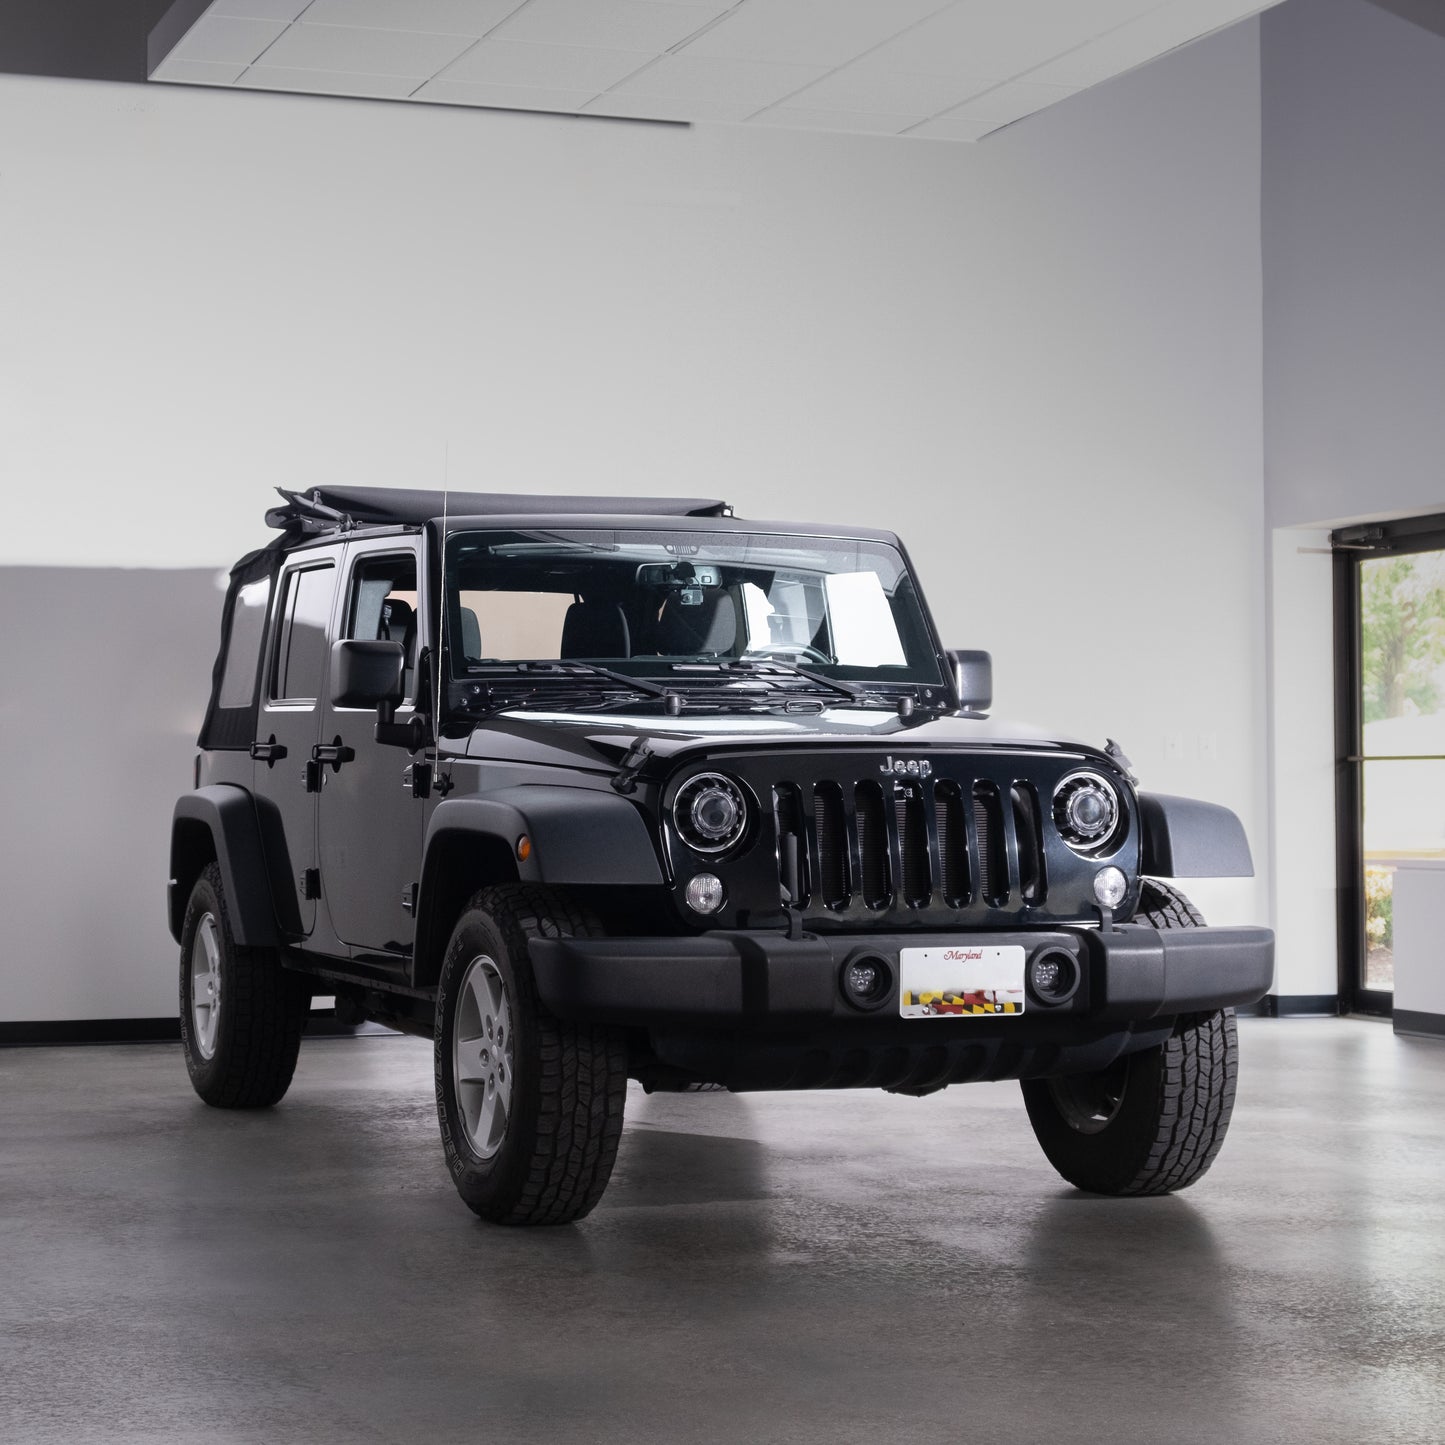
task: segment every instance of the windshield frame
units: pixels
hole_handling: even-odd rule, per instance
[[[755,667],[765,660],[799,664],[805,671],[818,673],[814,687],[836,698],[843,685],[871,698],[910,696],[937,706],[949,704],[948,666],[932,614],[906,548],[894,533],[862,528],[841,529],[824,525],[741,521],[728,518],[568,516],[453,517],[431,524],[433,546],[442,559],[434,602],[449,611],[442,628],[449,693],[459,693],[458,684],[480,680],[485,683],[526,675],[528,684],[545,683],[546,667],[570,660],[546,658],[497,660],[457,672],[451,638],[461,630],[460,595],[464,589],[449,585],[455,549],[459,537],[477,534],[548,533],[562,542],[567,533],[648,534],[672,532],[711,536],[721,548],[744,538],[774,539],[784,548],[790,543],[806,554],[811,545],[824,552],[830,544],[877,546],[894,555],[899,566],[895,586],[912,589],[912,627],[898,629],[905,651],[907,676],[889,676],[894,667],[818,662],[805,656],[779,655],[775,659],[749,654],[715,663],[654,657],[606,659],[607,669],[679,691],[734,690],[741,684],[759,687]],[[590,659],[574,659],[584,666]]]

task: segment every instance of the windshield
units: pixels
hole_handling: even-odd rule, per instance
[[[912,578],[898,549],[883,542],[756,533],[628,530],[582,531],[547,529],[521,532],[461,532],[448,540],[445,572],[449,666],[453,678],[476,677],[522,663],[583,663],[679,688],[692,679],[769,664],[794,667],[843,683],[937,685],[941,680],[933,643]]]

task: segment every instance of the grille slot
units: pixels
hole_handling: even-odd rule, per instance
[[[972,792],[974,820],[980,868],[980,891],[984,901],[993,907],[1001,906],[1007,901],[1008,887],[1007,846],[1003,828],[1003,820],[998,786],[989,782],[975,782]]]
[[[887,815],[881,789],[877,783],[865,782],[857,786],[855,797],[857,838],[859,851],[861,892],[864,903],[871,909],[885,908],[890,900],[888,856],[889,847]]]
[[[815,788],[813,797],[814,819],[817,842],[817,889],[825,906],[832,909],[846,907],[850,897],[847,830],[841,790],[836,783],[822,783]]]
[[[1028,904],[1042,903],[1046,894],[1039,802],[1034,788],[1027,783],[1015,782],[1010,791],[1018,850],[1021,898]]]
[[[939,868],[939,882],[944,901],[949,907],[962,908],[969,903],[969,876],[967,846],[962,793],[956,783],[944,780],[935,786],[935,823],[938,842]]]
[[[808,899],[808,855],[799,790],[794,784],[783,784],[772,789],[776,827],[781,896],[785,904],[800,908],[806,906]]]
[[[894,797],[895,820],[901,855],[901,887],[903,902],[912,907],[927,906],[932,890],[932,882],[924,801],[921,789],[913,785],[898,788]]]

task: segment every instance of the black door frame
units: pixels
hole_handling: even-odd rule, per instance
[[[1342,1011],[1390,1017],[1393,1012],[1393,992],[1364,987],[1366,950],[1363,872],[1363,778],[1361,682],[1360,560],[1382,554],[1404,555],[1445,549],[1445,513],[1341,528],[1332,533],[1335,685],[1338,983]]]

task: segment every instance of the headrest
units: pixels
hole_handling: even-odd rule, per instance
[[[631,656],[630,637],[626,617],[619,603],[608,601],[584,601],[575,602],[569,606],[563,624],[560,654],[562,659],[626,658]]]
[[[705,593],[701,604],[686,607],[677,596],[670,596],[664,604],[654,633],[656,652],[665,656],[727,653],[734,647],[738,636],[736,607],[732,595],[725,592]]]
[[[415,613],[411,605],[402,599],[390,598],[382,604],[381,633],[383,640],[405,642],[409,633],[415,629]]]

